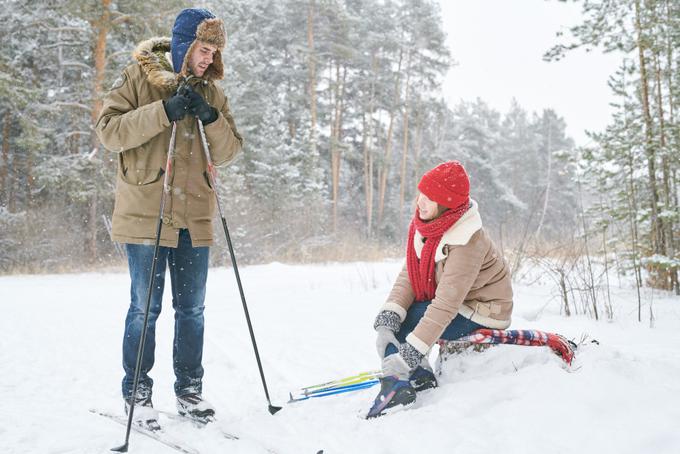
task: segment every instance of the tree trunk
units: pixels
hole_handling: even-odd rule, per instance
[[[330,139],[331,157],[332,191],[333,215],[333,231],[337,233],[337,209],[339,201],[339,187],[341,158],[340,139],[342,123],[345,83],[347,71],[346,66],[342,65],[337,60],[336,65],[336,84],[334,90],[334,104],[333,115],[331,121],[331,135]],[[342,77],[341,74],[341,65],[342,67]]]
[[[336,62],[336,83],[333,92],[334,93],[333,112],[331,119],[330,143],[331,161],[332,196],[332,206],[333,232],[337,234],[337,214],[339,183],[339,153],[337,148],[336,133],[337,135],[336,126],[337,110],[339,93],[340,75],[340,64]]]
[[[363,130],[362,145],[364,160],[364,188],[366,212],[366,230],[368,239],[372,236],[373,220],[373,184],[373,149],[372,145],[373,137],[373,121],[375,94],[375,76],[377,69],[377,59],[373,53],[371,63],[372,71],[368,107],[368,113],[363,115]],[[368,120],[365,119],[368,115]]]
[[[665,37],[667,46],[666,47],[667,71],[666,70],[667,80],[667,88],[670,95],[669,98],[669,118],[670,124],[674,124],[675,97],[673,95],[673,77],[676,73],[674,66],[675,57],[674,54],[674,41],[672,35],[673,31],[671,27],[667,26],[666,28],[667,32]],[[670,1],[666,0],[665,4],[666,6],[666,22],[669,23],[673,21],[673,16],[674,12],[671,11]]]
[[[288,102],[288,106],[286,116],[286,120],[288,124],[288,128],[290,143],[293,143],[296,137],[297,133],[297,124],[294,113],[295,109],[293,105],[293,92],[298,90],[296,86],[294,89],[292,77],[287,77],[286,80],[287,87],[286,88],[286,98]],[[284,49],[284,62],[292,62],[292,56]]]
[[[662,78],[658,52],[654,52],[654,59],[657,113],[659,124],[659,139],[662,164],[662,178],[663,198],[664,208],[666,212],[671,212],[672,208],[670,160],[668,155],[665,126],[665,116],[663,107],[662,84]],[[671,219],[663,220],[665,229],[665,255],[670,258],[674,258],[675,254],[673,236],[673,223]],[[677,269],[673,268],[668,268],[663,273],[668,275],[668,282],[663,285],[666,290],[673,290],[677,285],[678,280]],[[673,97],[671,92],[669,97]]]
[[[9,159],[10,144],[11,124],[11,113],[8,109],[3,116],[3,120],[2,133],[3,137],[2,146],[2,166],[0,169],[0,206],[9,206],[9,195],[10,187],[8,178],[9,176],[9,168],[10,164]]]
[[[543,207],[535,235],[536,240],[540,242],[540,234],[548,207],[551,185],[552,150],[552,118],[547,114],[548,124],[548,130],[547,155],[548,161],[547,165],[546,186]]]
[[[308,11],[307,24],[308,58],[309,79],[308,92],[310,103],[310,151],[314,157],[317,152],[317,109],[316,86],[316,58],[314,44],[314,20],[315,0],[310,0]]]
[[[389,121],[384,153],[383,160],[379,174],[379,188],[378,211],[378,224],[382,225],[383,220],[387,181],[390,166],[390,162],[392,150],[392,137],[396,112],[399,108],[399,104],[401,87],[401,71],[403,55],[403,50],[400,50],[399,55],[397,71],[395,78],[395,90],[393,106],[390,110]]]
[[[400,238],[404,238],[404,234],[403,215],[405,202],[406,184],[406,170],[408,153],[409,139],[409,105],[410,83],[410,60],[411,56],[409,51],[406,66],[407,70],[404,99],[403,125],[402,156],[401,162],[400,185],[399,218],[399,226]]]
[[[665,36],[666,44],[666,78],[667,92],[669,93],[668,100],[669,124],[675,126],[675,100],[673,86],[673,77],[676,73],[674,66],[675,61],[672,28],[667,24],[672,23],[674,12],[671,11],[671,1],[665,0],[666,14],[666,32]],[[665,191],[668,195],[668,205],[667,209],[677,212],[678,208],[678,202],[677,197],[678,193],[675,181],[675,169],[669,164],[668,156],[672,156],[672,153],[680,153],[680,150],[665,150],[664,155],[664,185],[669,187]],[[674,258],[677,249],[674,234],[674,223],[669,221],[667,227],[667,241],[669,249],[669,256]],[[678,277],[678,270],[676,267],[672,272],[671,277],[676,295],[680,295],[680,280]]]
[[[33,169],[33,157],[34,153],[30,147],[26,151],[26,192],[27,197],[26,199],[26,203],[28,207],[33,207],[33,195],[35,184],[35,179]]]
[[[633,267],[636,285],[638,304],[638,321],[641,321],[641,296],[640,289],[642,285],[642,278],[639,260],[640,256],[639,249],[639,234],[637,220],[638,205],[635,186],[635,160],[633,155],[632,144],[627,144],[627,179],[628,190],[626,191],[628,210],[628,217],[630,225],[631,242],[633,263]],[[625,109],[623,114],[624,120],[624,130],[629,130],[630,124]],[[624,76],[627,71],[624,59]],[[625,103],[625,95],[622,102]]]
[[[92,25],[95,31],[94,62],[93,107],[91,114],[92,125],[94,125],[103,107],[103,101],[102,97],[106,66],[106,55],[107,39],[111,24],[111,0],[101,0],[102,14]],[[91,196],[89,211],[89,236],[86,246],[90,262],[95,262],[97,258],[97,220],[98,202],[97,189],[98,185],[95,184],[95,188]],[[93,150],[98,149],[98,141],[95,134],[91,134],[91,139]]]
[[[659,199],[656,178],[656,155],[655,146],[653,142],[653,127],[649,101],[649,84],[645,54],[646,45],[643,40],[641,19],[640,14],[640,0],[635,0],[635,23],[640,73],[641,94],[645,129],[645,152],[647,156],[647,163],[648,181],[650,190],[652,249],[655,254],[664,254],[664,235],[662,222],[658,215],[658,203]]]
[[[93,98],[94,102],[91,117],[93,126],[94,125],[103,106],[103,101],[102,97],[106,66],[106,55],[107,39],[111,24],[111,13],[110,8],[111,0],[101,0],[102,12],[101,16],[93,23],[96,39],[94,49],[94,70],[95,68],[93,91]],[[92,139],[95,144],[97,139]]]
[[[414,181],[419,181],[420,173],[419,162],[422,151],[423,129],[422,108],[422,104],[419,99],[419,101],[416,107],[416,135],[414,141],[414,162],[413,171]]]
[[[18,161],[19,163],[18,155],[15,150],[12,156],[11,162],[11,166],[9,170],[7,181],[8,205],[8,209],[11,214],[17,212],[17,182],[19,181],[18,174]],[[6,117],[6,121],[4,127],[7,127],[8,137],[11,130],[11,119]]]
[[[636,282],[637,295],[638,299],[638,321],[641,321],[641,300],[640,289],[642,285],[642,279],[639,261],[639,250],[638,231],[636,215],[637,215],[637,204],[634,178],[634,162],[632,154],[632,150],[629,150],[628,163],[628,181],[629,185],[628,194],[629,215],[631,234],[631,239],[633,251],[633,265]]]
[[[373,139],[370,135],[367,139],[368,143],[365,149],[365,193],[366,201],[367,223],[366,229],[368,238],[372,238],[373,226],[373,212],[374,190],[374,164],[373,149],[371,145]],[[369,123],[373,122],[372,116],[369,116]]]
[[[97,191],[95,190],[92,195],[89,210],[89,232],[88,247],[90,254],[90,259],[93,264],[97,259],[97,219],[98,197]]]
[[[580,178],[577,178],[577,184],[579,200],[579,214],[581,218],[583,231],[584,250],[585,252],[586,262],[588,266],[588,271],[587,275],[588,277],[587,284],[589,292],[589,295],[592,301],[592,307],[596,320],[599,320],[599,316],[597,304],[597,299],[595,291],[595,285],[594,274],[592,268],[592,263],[588,243],[589,242],[588,229],[585,219],[585,213],[582,198],[582,192]]]

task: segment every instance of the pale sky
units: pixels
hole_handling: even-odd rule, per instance
[[[608,77],[615,72],[621,60],[621,55],[604,54],[598,49],[588,53],[580,49],[573,50],[558,62],[543,62],[542,55],[559,40],[555,35],[560,29],[567,35],[568,27],[580,23],[581,4],[542,0],[440,0],[448,46],[457,65],[450,70],[443,83],[443,93],[450,106],[462,100],[470,101],[479,97],[501,113],[508,112],[513,96],[525,110],[539,112],[544,108],[552,108],[567,122],[567,133],[580,145],[587,143],[584,129],[600,131],[608,124],[612,109],[608,104],[614,100],[607,85]]]

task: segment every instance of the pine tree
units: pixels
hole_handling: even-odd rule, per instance
[[[679,295],[678,272],[680,261],[678,250],[680,243],[676,229],[680,214],[677,199],[677,176],[679,145],[677,139],[679,126],[674,114],[678,98],[676,74],[677,58],[674,54],[678,46],[678,34],[680,19],[680,10],[675,3],[663,0],[617,0],[606,2],[585,2],[583,6],[585,21],[570,31],[575,42],[556,46],[547,53],[546,58],[561,58],[567,50],[579,47],[601,47],[607,52],[617,50],[629,54],[626,69],[616,76],[612,88],[625,101],[625,111],[615,117],[613,125],[604,134],[596,136],[599,147],[607,148],[610,161],[620,159],[611,150],[616,150],[622,160],[641,149],[644,153],[630,163],[630,174],[639,188],[635,191],[631,181],[630,189],[635,192],[634,207],[629,203],[623,207],[636,210],[629,215],[639,221],[639,234],[633,235],[633,249],[640,249],[645,256],[643,260],[652,275],[652,281],[661,288],[674,289]],[[624,140],[616,131],[620,131],[622,121],[630,131],[624,141],[612,148],[611,142]],[[603,155],[590,151],[591,156]]]

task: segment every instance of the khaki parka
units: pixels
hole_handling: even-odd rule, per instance
[[[118,163],[115,204],[112,222],[112,239],[121,243],[153,244],[156,233],[166,163],[172,128],[161,101],[168,98],[178,89],[178,79],[166,54],[170,51],[170,38],[155,38],[140,43],[133,55],[137,62],[127,67],[104,98],[103,108],[96,124],[96,132],[104,147],[118,155]],[[213,245],[212,222],[215,210],[215,195],[210,185],[207,172],[207,161],[204,155],[196,118],[189,115],[177,123],[174,161],[170,177],[171,191],[166,197],[160,246],[177,247],[179,229],[189,229],[193,247]],[[231,162],[241,149],[242,139],[237,130],[224,93],[209,77],[213,72],[206,71],[205,79],[192,79],[192,86],[208,103],[219,111],[218,120],[204,127],[212,160],[216,167]]]

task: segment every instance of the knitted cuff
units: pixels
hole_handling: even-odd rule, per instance
[[[399,331],[401,324],[401,320],[399,316],[396,312],[388,310],[382,310],[377,316],[373,325],[374,329],[382,326],[386,327],[395,333]]]
[[[424,355],[417,350],[417,349],[407,342],[400,344],[399,349],[399,353],[407,364],[411,370],[415,369],[420,363],[424,356]]]

